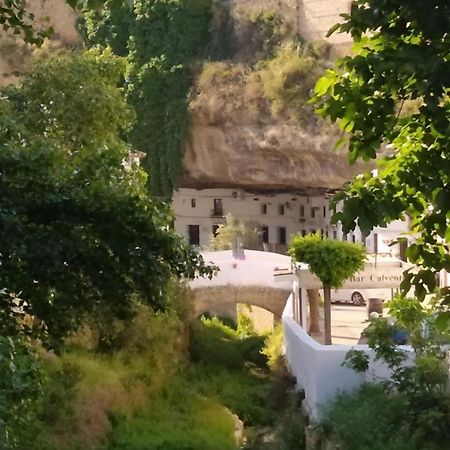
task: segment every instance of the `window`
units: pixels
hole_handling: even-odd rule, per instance
[[[317,207],[311,207],[311,218],[314,218],[312,219],[316,218],[316,213],[318,212],[319,208]]]
[[[355,235],[352,235],[352,242],[355,243],[356,241],[356,239]]]
[[[268,243],[269,241],[269,227],[267,226],[262,226],[261,230],[262,232],[262,242],[264,243]]]
[[[336,240],[337,238],[337,231],[335,230],[333,230],[333,239]]]
[[[279,215],[284,215],[285,213],[285,208],[284,204],[279,204]]]
[[[261,214],[265,215],[266,213],[267,215],[267,204],[263,203],[265,204],[261,204]]]
[[[223,206],[222,199],[214,199],[214,203],[213,214],[215,216],[223,216]]]
[[[323,217],[326,218],[326,206],[323,206]]]
[[[219,225],[217,224],[213,224],[212,229],[212,233],[215,238],[217,236],[217,232],[219,228]]]
[[[200,232],[199,225],[188,225],[188,235],[189,243],[192,245],[200,245]]]
[[[301,232],[301,234],[303,237],[306,236],[306,232],[307,233],[305,229],[302,229]]]
[[[286,227],[278,227],[278,243],[281,244],[286,244]]]
[[[299,214],[302,219],[305,215],[305,209],[304,205],[300,205]]]
[[[197,199],[193,198],[191,200],[191,207],[194,208],[196,207],[196,200]]]

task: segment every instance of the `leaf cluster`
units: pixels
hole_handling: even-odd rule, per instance
[[[325,287],[334,288],[340,288],[346,280],[364,267],[366,251],[362,245],[323,238],[318,234],[310,234],[305,236],[295,235],[292,239],[289,245],[289,253],[295,261],[308,264],[310,269],[322,282]]]
[[[94,63],[92,52],[61,56],[40,65],[25,79],[22,87],[0,101],[1,147],[0,156],[0,277],[4,291],[2,304],[8,310],[1,316],[7,320],[14,320],[12,297],[21,299],[21,312],[32,318],[32,323],[24,322],[23,326],[39,330],[40,338],[56,341],[78,327],[84,317],[93,311],[105,309],[114,317],[128,317],[135,297],[155,308],[164,308],[165,285],[172,276],[193,278],[197,272],[210,273],[200,256],[168,227],[171,214],[167,206],[147,196],[145,173],[130,162],[127,146],[120,136],[120,118],[130,117],[129,109],[117,84],[116,58],[106,53],[96,55]],[[83,103],[72,97],[73,86],[82,86]],[[32,107],[24,109],[24,105],[39,105],[44,113],[38,114]],[[87,68],[86,72],[77,69],[78,65]],[[98,92],[105,95],[99,100]]]
[[[348,448],[377,450],[383,448],[387,441],[393,444],[388,448],[429,449],[439,449],[445,446],[449,438],[448,422],[450,418],[450,397],[447,390],[449,367],[445,345],[448,345],[448,336],[443,335],[436,326],[436,315],[433,308],[426,309],[420,301],[412,298],[397,297],[389,303],[390,313],[395,319],[394,323],[382,318],[374,320],[365,331],[368,338],[368,346],[375,351],[375,359],[386,365],[391,370],[389,379],[375,379],[380,385],[365,385],[355,393],[338,397],[329,408],[327,423]],[[343,365],[360,372],[367,372],[370,376],[371,362],[367,353],[352,348],[347,354]],[[344,423],[353,417],[361,418],[361,414],[376,427],[361,434],[352,430]],[[411,348],[407,350],[395,344],[394,339],[395,332],[400,329],[408,331]]]
[[[34,15],[26,11],[26,2],[23,0],[3,0],[0,4],[0,24],[5,32],[11,31],[15,34],[22,34],[24,42],[41,46],[45,38],[54,33],[52,26],[46,29],[36,31],[33,27],[32,21],[34,20]]]
[[[436,287],[431,278],[442,269],[450,270],[449,240],[450,236],[450,192],[449,188],[450,160],[449,148],[450,136],[450,40],[448,32],[450,28],[450,3],[446,0],[416,0],[405,3],[399,0],[354,1],[350,14],[343,15],[344,23],[334,26],[334,31],[350,32],[355,42],[353,55],[343,58],[335,69],[329,69],[316,85],[315,94],[319,114],[339,123],[343,131],[350,134],[341,143],[348,139],[350,162],[379,158],[378,169],[358,178],[335,198],[336,202],[343,201],[343,210],[333,218],[341,221],[346,232],[358,225],[365,234],[378,225],[383,226],[395,219],[409,219],[412,231],[417,235],[416,243],[406,252],[410,261],[423,267],[422,271],[407,277],[403,286],[405,294],[412,285],[416,286],[416,296],[421,300]],[[443,306],[448,305],[448,294],[443,293]]]
[[[192,77],[190,65],[201,52],[207,42],[209,21],[211,17],[211,0],[143,0],[135,1],[132,6],[127,2],[115,0],[107,0],[99,5],[88,2],[77,2],[84,18],[83,29],[86,42],[90,45],[110,46],[116,55],[128,57],[129,64],[126,83],[127,99],[136,111],[136,121],[130,135],[132,144],[146,155],[143,165],[149,175],[149,188],[153,194],[169,198],[181,174],[181,165],[186,138],[187,102]]]

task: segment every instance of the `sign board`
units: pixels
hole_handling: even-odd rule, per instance
[[[359,272],[347,280],[340,289],[371,289],[394,288],[398,288],[403,278],[403,272],[412,266],[396,267],[367,267],[363,271]],[[307,269],[301,268],[297,270],[297,274],[300,287],[306,289],[321,289],[322,285],[321,281]]]

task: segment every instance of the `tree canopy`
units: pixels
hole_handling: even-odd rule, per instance
[[[310,234],[305,236],[295,235],[292,239],[289,246],[289,253],[294,260],[298,262],[303,262],[307,264],[312,272],[320,279],[324,286],[337,289],[342,286],[344,282],[358,271],[364,268],[365,257],[366,253],[365,247],[359,244],[342,241],[324,239],[318,234]]]
[[[301,262],[308,264],[310,271],[318,277],[323,284],[324,292],[324,343],[329,346],[332,342],[331,337],[331,287],[336,289],[342,286],[344,282],[358,271],[364,268],[366,256],[366,250],[363,245],[351,243],[345,241],[329,240],[318,234],[309,234],[305,236],[295,235],[292,239],[289,245],[289,253],[294,261]]]
[[[127,315],[134,300],[142,301],[156,308],[164,308],[164,288],[171,276],[192,277],[197,273],[210,273],[200,256],[169,228],[170,212],[165,205],[147,197],[145,173],[130,161],[128,149],[120,135],[123,129],[120,119],[127,125],[132,115],[117,85],[121,73],[119,60],[110,54],[92,51],[75,55],[65,54],[37,64],[20,88],[9,89],[0,103],[1,134],[0,171],[0,263],[2,326],[10,326],[18,304],[33,318],[41,336],[59,338],[76,327],[87,313],[103,310],[120,317]]]
[[[26,4],[25,0],[2,0],[0,4],[0,24],[4,31],[12,31],[13,34],[21,34],[25,42],[32,44],[39,45],[43,43],[44,39],[53,33],[52,26],[44,30],[35,30],[33,27],[32,22],[34,18],[34,14],[26,12]]]
[[[242,248],[249,249],[259,249],[261,246],[261,234],[260,225],[255,222],[250,222],[240,221],[230,214],[226,216],[226,224],[220,224],[214,236],[212,234],[209,245],[212,250],[228,250],[233,249],[239,237]]]
[[[343,14],[344,22],[335,26],[331,31],[350,32],[355,42],[354,53],[341,59],[336,68],[331,69],[316,83],[315,92],[319,114],[339,123],[346,136],[338,144],[348,139],[350,162],[360,159],[368,160],[378,158],[378,169],[359,177],[349,186],[335,197],[335,202],[343,201],[343,211],[334,215],[334,221],[341,221],[345,232],[352,230],[357,224],[365,234],[375,226],[383,226],[395,219],[409,220],[412,232],[417,236],[416,242],[407,249],[408,260],[424,268],[415,274],[409,273],[402,284],[406,293],[414,283],[417,297],[423,300],[427,292],[435,290],[435,274],[442,269],[450,270],[450,96],[450,3],[446,0],[358,0],[353,2],[350,14]],[[441,290],[445,309],[450,302],[450,290]]]
[[[211,13],[211,0],[136,0],[132,4],[119,0],[94,1],[84,0],[72,1],[82,13],[84,20],[81,26],[87,46],[111,47],[114,54],[128,57],[128,67],[125,86],[128,100],[136,112],[136,120],[130,134],[130,141],[135,148],[145,153],[143,166],[149,175],[148,186],[153,195],[170,198],[181,174],[184,148],[187,137],[187,114],[188,96],[192,81],[191,64],[202,51],[208,41],[208,30]]]

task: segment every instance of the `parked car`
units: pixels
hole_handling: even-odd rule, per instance
[[[365,305],[369,298],[379,298],[383,300],[390,300],[397,291],[394,289],[387,288],[385,289],[360,289],[356,290],[348,289],[339,289],[331,291],[331,299],[332,303],[340,302],[345,303],[350,303],[354,305],[359,306]]]

